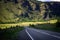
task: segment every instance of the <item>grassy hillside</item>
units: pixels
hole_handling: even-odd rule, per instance
[[[46,2],[38,2],[34,0],[0,0],[0,23],[12,23],[25,22],[35,22],[40,21],[38,22],[50,20],[52,19],[56,19],[55,18],[60,15],[59,13],[60,13],[59,11],[60,7],[59,9],[60,5],[59,6],[60,3],[54,2],[48,2],[50,3]],[[56,5],[57,5],[57,6],[56,7]]]

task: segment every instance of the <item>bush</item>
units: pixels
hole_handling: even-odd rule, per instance
[[[60,27],[60,22],[58,20],[56,23],[56,27]]]

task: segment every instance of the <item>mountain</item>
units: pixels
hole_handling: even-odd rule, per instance
[[[56,17],[60,17],[60,11],[59,13],[60,9],[60,2],[39,2],[35,0],[0,0],[0,23],[14,23],[18,22],[31,21],[38,21],[49,20]]]

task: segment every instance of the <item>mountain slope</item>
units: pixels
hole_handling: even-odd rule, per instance
[[[60,4],[59,6],[60,3],[56,2],[39,2],[32,0],[0,0],[0,23],[13,23],[25,21],[35,21],[48,20],[56,16],[60,16],[60,13],[59,15],[60,12],[59,13],[60,8]]]

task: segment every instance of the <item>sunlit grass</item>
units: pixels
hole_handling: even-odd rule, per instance
[[[52,20],[48,21],[48,23],[56,23],[58,21],[56,20]]]
[[[35,24],[33,25],[40,24],[44,24],[48,23],[52,24],[53,22],[53,24],[57,22],[57,20],[49,20],[51,21],[43,22],[23,22],[12,24],[0,24],[0,27],[1,29],[10,28],[11,26],[14,27],[17,25],[22,26],[29,26],[31,24]]]
[[[49,20],[51,21],[47,21],[47,23],[34,25],[32,25],[28,26],[34,28],[38,29],[49,30],[51,31],[60,32],[60,24],[59,26],[60,22],[57,20]]]

